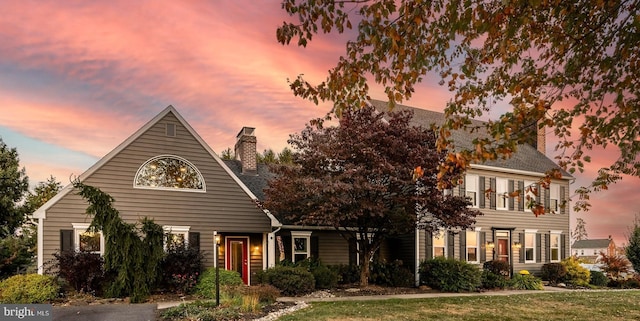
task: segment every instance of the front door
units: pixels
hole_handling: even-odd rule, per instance
[[[495,259],[502,261],[509,263],[510,263],[509,258],[509,242],[508,238],[497,237],[497,258]]]
[[[226,269],[238,272],[241,276],[244,283],[248,285],[249,279],[248,280],[249,273],[248,250],[248,245],[249,239],[245,237],[227,237],[226,240]]]

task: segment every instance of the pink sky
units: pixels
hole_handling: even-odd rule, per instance
[[[233,145],[235,136],[242,126],[256,127],[259,151],[269,148],[279,151],[285,146],[289,134],[300,131],[309,119],[321,116],[329,110],[326,104],[319,107],[293,96],[286,81],[303,73],[308,80],[322,80],[344,50],[345,36],[318,36],[305,49],[277,44],[275,37],[276,28],[287,18],[278,0],[156,1],[112,1],[99,3],[83,1],[22,1],[0,2],[0,102],[0,135],[7,145],[17,148],[32,185],[52,175],[66,185],[70,175],[80,174],[168,105],[173,105],[217,153]],[[640,179],[628,177],[607,191],[592,196],[593,209],[587,213],[572,213],[571,224],[578,217],[585,218],[590,238],[604,238],[612,234],[618,245],[626,242],[626,233],[636,213],[640,213]],[[408,105],[434,110],[442,110],[450,95],[446,87],[437,86],[438,79],[434,77],[420,86]],[[585,174],[576,174],[575,188],[588,182],[600,166],[609,165],[616,150],[599,151]],[[379,89],[373,89],[372,98],[385,99]],[[551,154],[553,145],[548,141],[548,150]]]

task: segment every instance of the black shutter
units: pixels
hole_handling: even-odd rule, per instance
[[[74,249],[73,238],[74,234],[74,230],[60,230],[60,248],[61,252]]]
[[[311,257],[315,259],[319,259],[319,237],[315,236],[312,236],[310,239],[311,245],[310,243]]]
[[[486,254],[486,232],[480,232],[480,261],[483,262],[487,261]]]
[[[550,254],[551,250],[550,245],[550,234],[545,234],[545,249],[546,253],[545,256],[545,260],[546,262],[550,262],[550,258],[551,258]]]
[[[190,247],[195,249],[199,251],[200,249],[200,233],[198,232],[189,232],[188,240],[189,246]]]
[[[566,236],[567,235],[563,234],[560,236],[561,244],[560,255],[562,260],[563,260],[567,257],[566,250]]]
[[[454,243],[454,233],[450,231],[446,233],[447,239],[447,257],[450,258],[454,258],[454,250],[455,252]]]
[[[292,252],[292,239],[291,235],[287,235],[282,237],[282,239],[284,250],[284,254],[285,260],[292,261],[293,261]]]
[[[520,240],[521,248],[519,249],[520,259],[520,263],[524,263],[525,261],[525,254],[526,250],[525,245],[525,235],[524,233],[520,233]]]
[[[466,187],[465,182],[466,184],[466,178],[464,177],[463,176],[462,181],[458,186],[459,194],[460,197],[465,197],[466,195],[465,189]]]
[[[536,262],[538,263],[542,262],[542,251],[541,253],[542,245],[542,238],[540,233],[536,233]]]
[[[485,208],[486,204],[485,195],[486,188],[485,187],[485,177],[480,175],[479,180],[479,191],[477,196],[476,197],[478,201],[478,206],[481,208]]]
[[[520,211],[524,211],[524,195],[525,191],[524,190],[524,181],[518,181],[518,188],[519,192],[518,201],[518,210]]]
[[[433,239],[432,232],[428,231],[426,231],[425,234],[425,245],[426,255],[426,259],[430,259],[433,258]]]
[[[491,191],[490,196],[490,208],[495,210],[496,208],[496,179],[497,178],[494,177],[490,178],[490,187]]]
[[[357,249],[356,239],[355,237],[351,237],[348,241],[349,249],[349,264],[352,265],[356,265],[357,263],[358,252]]]
[[[509,195],[508,200],[508,208],[510,211],[514,211],[515,207],[515,199],[511,195],[514,191],[514,180],[509,180],[508,183],[508,191]]]
[[[460,256],[460,260],[465,261],[466,261],[467,258],[466,253],[466,230],[464,230],[459,233],[460,240],[459,244]]]
[[[566,208],[568,204],[565,204],[565,186],[560,186],[560,201],[559,199],[560,214],[566,214]]]
[[[540,185],[539,183],[535,183],[533,186],[537,192],[535,196],[535,200],[537,204],[537,205],[541,203],[542,190]]]
[[[551,204],[550,197],[551,196],[550,189],[544,189],[544,199],[545,213],[550,213],[550,208]]]

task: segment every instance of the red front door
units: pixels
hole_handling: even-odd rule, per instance
[[[248,238],[243,238],[228,237],[226,240],[226,269],[238,272],[241,276],[244,283],[248,284],[249,279],[248,278]]]
[[[498,249],[497,252],[498,256],[497,259],[509,263],[509,248],[508,250],[509,243],[508,239],[504,238],[499,238],[497,241],[497,245]]]

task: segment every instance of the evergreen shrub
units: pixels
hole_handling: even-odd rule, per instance
[[[475,291],[481,286],[481,272],[477,267],[464,261],[453,259],[439,257],[421,262],[419,271],[421,284],[443,291],[450,292]]]
[[[256,273],[256,279],[260,283],[273,285],[281,291],[283,295],[293,296],[312,292],[315,288],[315,280],[313,274],[306,269],[301,267],[280,266],[276,266]]]
[[[215,299],[216,295],[216,269],[212,267],[205,270],[201,275],[194,289],[194,293],[200,297],[210,299]],[[221,289],[228,287],[234,287],[244,285],[239,272],[227,270],[220,268],[219,271],[219,282]]]
[[[60,291],[60,287],[56,280],[53,276],[34,274],[26,274],[22,275],[16,275],[8,278],[0,282],[0,302],[7,304],[32,304],[48,302],[58,297]]]
[[[596,286],[598,286],[603,287],[608,285],[609,280],[605,274],[599,271],[590,270],[590,284]]]
[[[566,267],[560,263],[547,263],[542,266],[541,273],[542,279],[547,280],[552,285],[556,284],[563,279],[563,278],[567,273]]]

